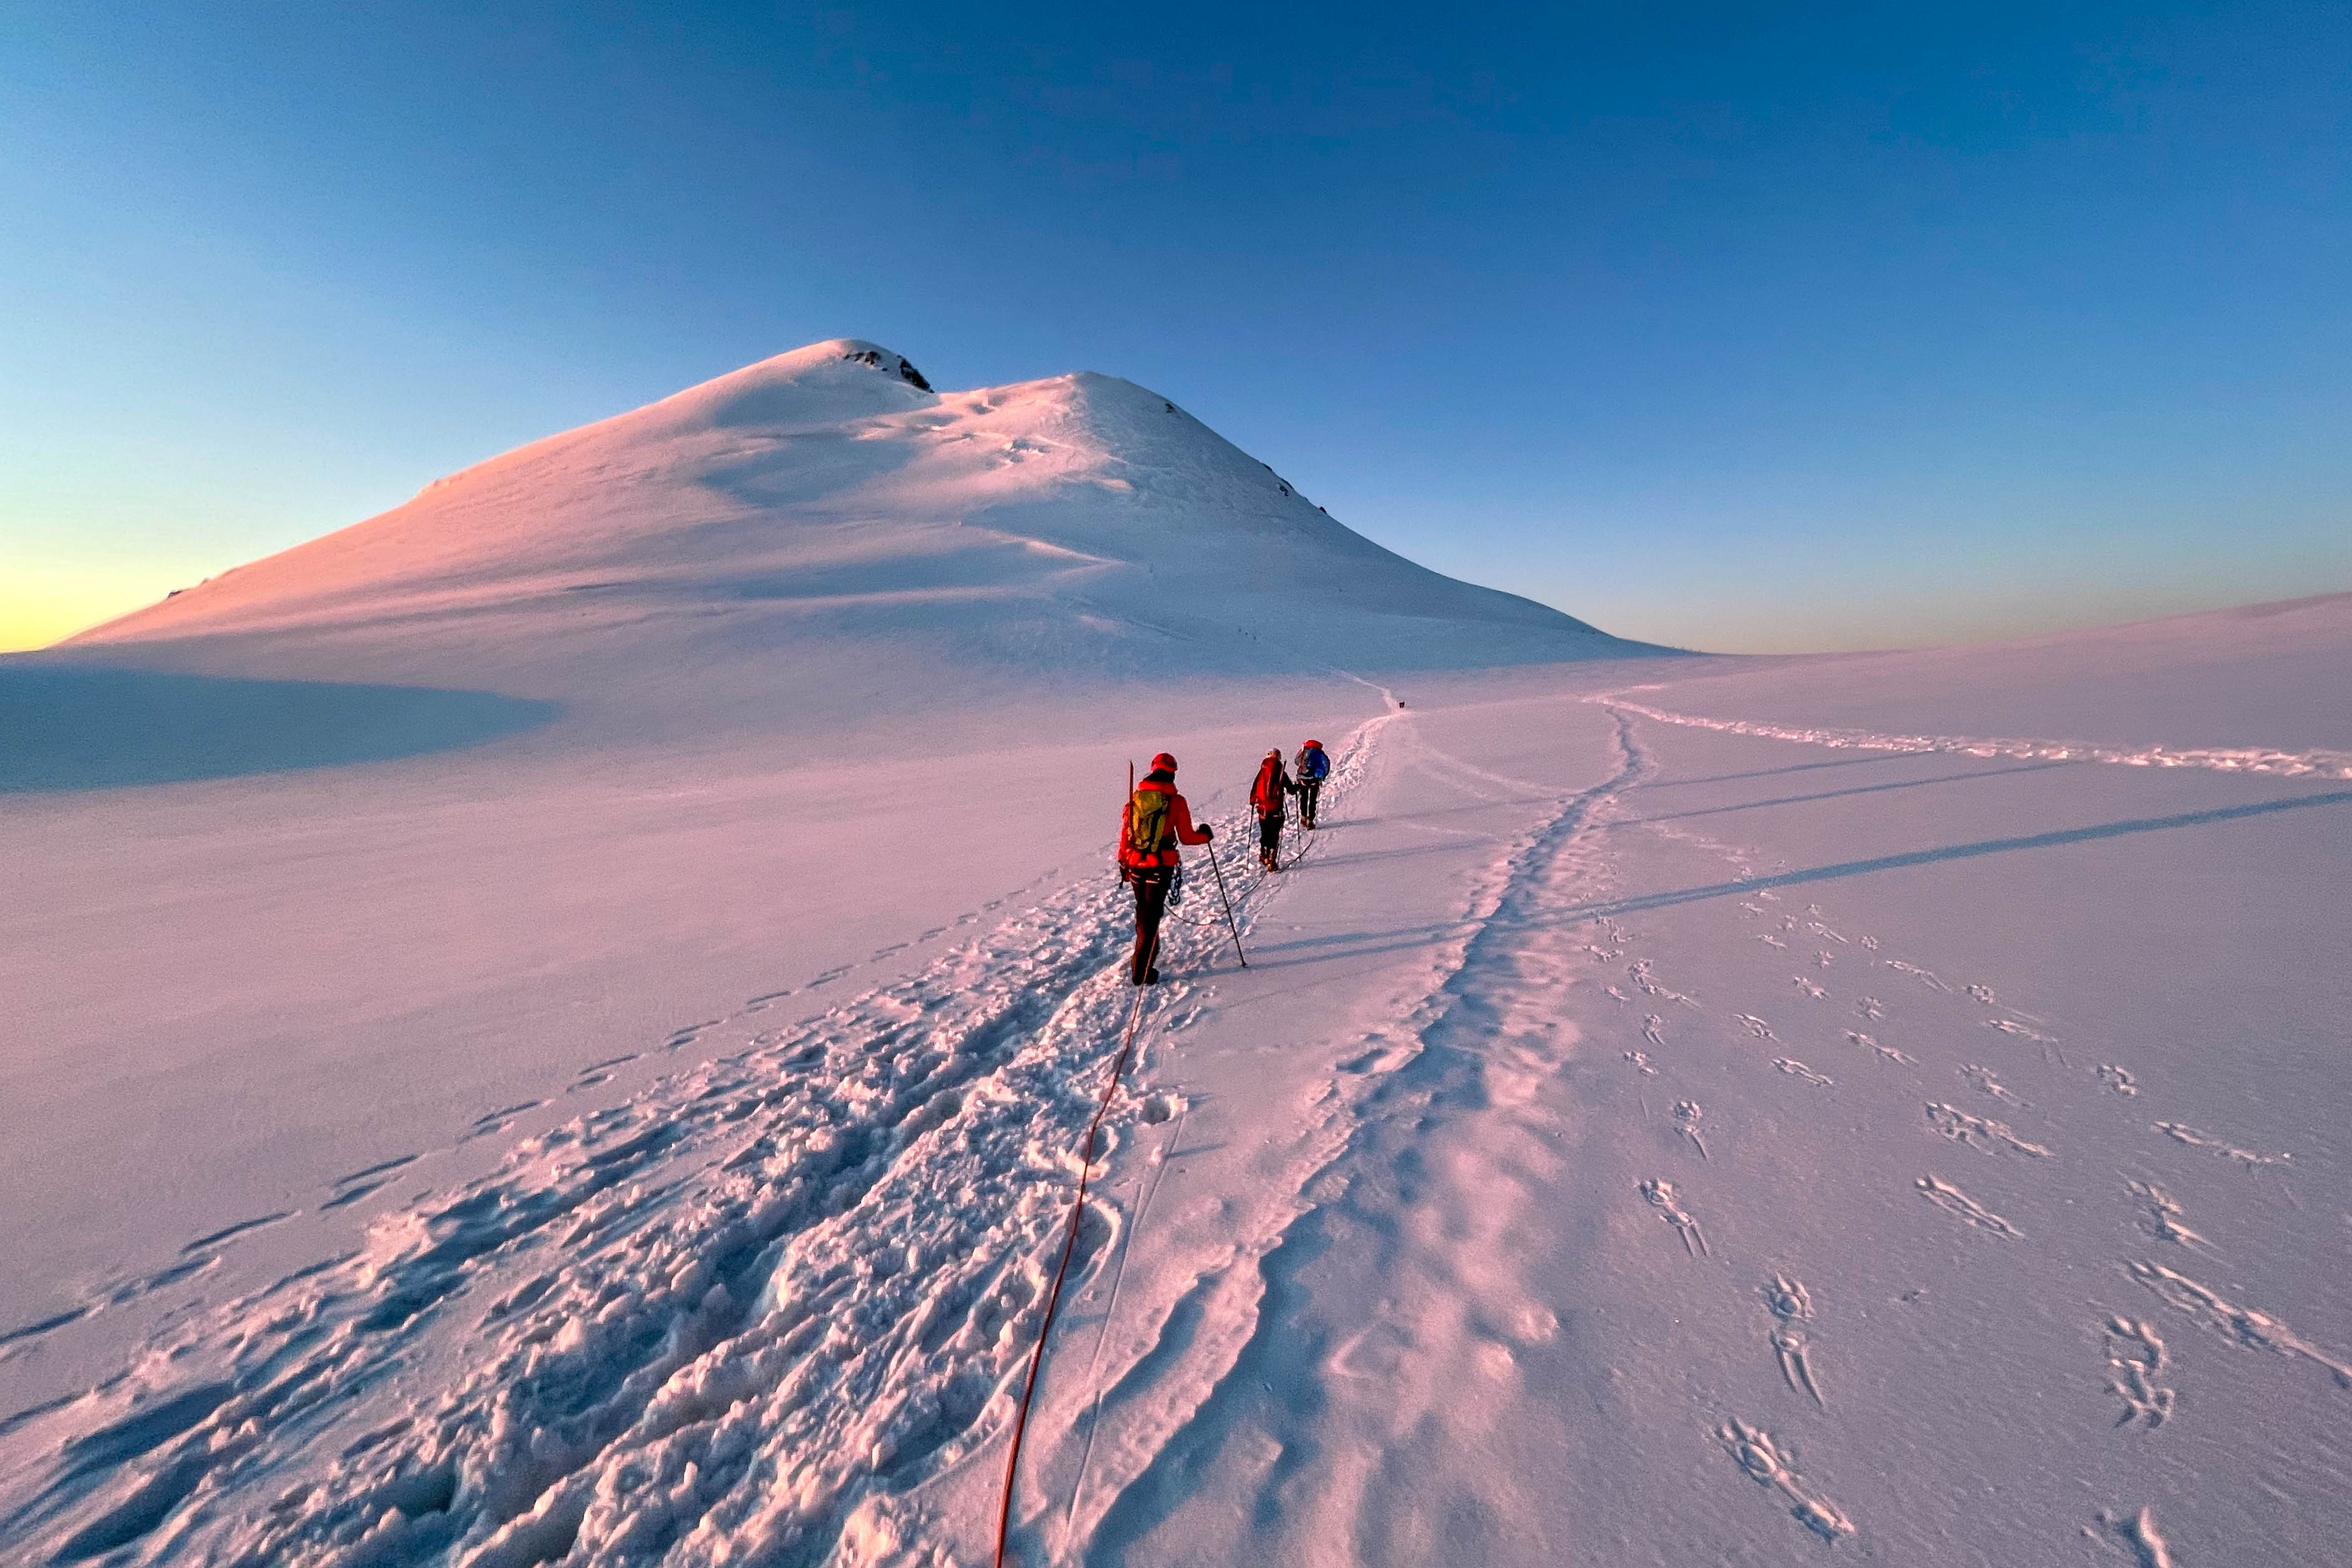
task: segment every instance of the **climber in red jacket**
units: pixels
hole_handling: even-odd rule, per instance
[[[1260,832],[1260,861],[1266,872],[1279,871],[1278,855],[1279,842],[1286,813],[1286,797],[1299,793],[1299,787],[1287,772],[1279,748],[1267,752],[1252,787],[1250,800],[1257,815]]]
[[[1181,862],[1178,845],[1206,845],[1213,835],[1207,824],[1195,825],[1184,797],[1174,789],[1175,758],[1164,751],[1151,758],[1150,768],[1126,804],[1118,853],[1120,874],[1135,890],[1136,936],[1130,967],[1133,985],[1155,984],[1160,977],[1156,964],[1160,923]]]

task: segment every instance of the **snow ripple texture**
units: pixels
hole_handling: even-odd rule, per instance
[[[2169,768],[2181,768],[2294,778],[2352,779],[2352,753],[2325,749],[2294,752],[2260,747],[2229,748],[2175,748],[2158,745],[2140,747],[2110,747],[2084,742],[2018,738],[1890,735],[1838,727],[1800,727],[1673,713],[1632,703],[1614,694],[1588,698],[1661,723],[1832,747],[2050,761],[2090,761],[2126,766]]]
[[[358,1249],[163,1333],[121,1376],[0,1437],[0,1556],[13,1562],[187,1562],[352,1567],[425,1561],[492,1568],[552,1562],[696,1564],[930,1562],[901,1495],[988,1440],[1006,1420],[1078,1174],[1076,1149],[1133,994],[1122,974],[1131,925],[1125,889],[1106,875],[1065,892],[920,972],[518,1145],[492,1175],[384,1216]],[[1190,967],[1228,939],[1220,922],[1170,922],[1171,956]],[[1107,1257],[1120,1218],[1089,1205],[1078,1271]],[[1115,1150],[1137,1112],[1124,1096],[1104,1124]],[[1171,984],[1147,1003],[1145,1033],[1184,988]],[[435,1392],[404,1399],[394,1385],[409,1375]],[[1360,754],[1334,769],[1339,790],[1360,772]],[[1346,748],[1361,754],[1377,719]],[[1240,841],[1238,812],[1219,841]]]

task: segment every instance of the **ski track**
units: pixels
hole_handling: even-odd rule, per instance
[[[2146,768],[2183,768],[2285,777],[2352,779],[2352,752],[2321,749],[2295,752],[2263,747],[2216,748],[2126,747],[2063,740],[1883,734],[1839,727],[1801,727],[1674,713],[1638,705],[1612,693],[1585,699],[1665,724],[1840,748],[1912,753],[1944,753],[1981,758],[2051,761],[2086,761]]]
[[[1006,1420],[1078,1173],[1076,1150],[1131,995],[1123,973],[1132,923],[1121,884],[1101,876],[1070,887],[920,970],[518,1145],[490,1175],[383,1214],[356,1250],[158,1330],[131,1366],[83,1396],[16,1416],[0,1432],[0,1558],[54,1563],[186,1561],[348,1568],[433,1557],[467,1568],[509,1568],[566,1557],[602,1563],[817,1563],[908,1532],[900,1496],[992,1437]],[[1184,965],[1215,963],[1228,934],[1198,918],[1170,923],[1169,944]],[[1076,1272],[1083,1280],[1109,1252],[1123,1222],[1108,1204],[1087,1206]],[[1352,735],[1327,786],[1336,804],[1361,775],[1384,716]],[[1181,980],[1149,998],[1140,1040],[1184,1000]],[[342,1178],[339,1201],[371,1193],[404,1158]],[[1104,1124],[1116,1152],[1143,1102],[1127,1095]],[[1229,873],[1244,933],[1258,885]],[[1237,810],[1219,844],[1244,839]],[[473,1137],[517,1113],[482,1117]],[[724,1019],[677,1033],[672,1048]]]

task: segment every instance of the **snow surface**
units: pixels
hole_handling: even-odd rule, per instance
[[[2347,1040],[2352,597],[1931,655],[1670,662],[1455,585],[1330,535],[1189,422],[1181,462],[1137,458],[1162,400],[1097,377],[931,395],[879,349],[826,344],[471,471],[387,517],[231,575],[32,669],[447,687],[559,706],[466,748],[247,773],[9,794],[0,831],[32,894],[4,916],[27,1045],[8,1054],[11,1256],[0,1415],[0,1556],[30,1562],[971,1563],[987,1562],[1012,1408],[1077,1176],[1075,1152],[1128,1015],[1123,894],[1104,867],[1126,760],[1171,743],[1221,846],[1251,965],[1241,969],[1196,853],[1047,1357],[1013,1511],[1022,1563],[2324,1563],[2352,1531],[2352,1142]],[[1322,823],[1272,876],[1249,862],[1239,801],[1255,756],[1316,732],[1334,747]],[[755,444],[772,496],[792,488],[784,421],[843,428],[764,532],[707,482],[730,440]],[[1153,580],[1210,557],[1235,569],[1188,577],[1186,622],[1150,621]],[[974,546],[927,533],[956,491],[991,496]],[[1053,447],[1016,458],[938,434],[977,418]],[[736,580],[792,581],[799,598],[728,598]]]
[[[606,739],[671,741],[742,727],[797,733],[870,732],[877,718],[958,710],[1109,676],[1244,675],[1546,662],[1643,653],[1544,605],[1442,577],[1370,544],[1167,400],[1125,381],[1086,372],[949,395],[917,390],[877,345],[844,339],[778,356],[632,413],[526,446],[436,483],[403,507],[217,578],[73,641],[74,649],[136,653],[141,667],[471,687],[563,703]]]
[[[418,1147],[491,1110],[541,1100],[570,1067],[661,1042],[761,993],[832,983],[936,946],[1065,868],[1096,864],[1128,761],[1171,744],[1220,778],[1263,753],[1263,724],[1343,728],[1379,699],[1330,667],[1342,655],[1402,665],[1643,653],[1541,605],[1438,577],[1349,534],[1261,465],[1142,388],[1092,374],[940,395],[876,344],[818,343],[444,479],[394,512],[221,576],[45,654],[0,661],[0,856],[12,870],[0,967],[18,1039],[0,1061],[0,1139],[12,1153],[0,1325],[86,1314],[50,1351],[40,1396],[101,1373],[139,1321],[121,1298],[189,1237],[305,1205],[312,1183]],[[292,1267],[303,1242],[247,1235],[239,1249]]]

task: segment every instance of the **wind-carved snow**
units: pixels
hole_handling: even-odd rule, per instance
[[[1909,753],[1937,753],[2040,761],[2084,761],[2156,768],[2195,768],[2272,776],[2352,779],[2352,752],[2326,749],[2291,751],[2263,747],[2173,747],[2158,745],[2135,747],[2063,740],[1886,734],[1842,727],[1796,727],[1670,712],[1631,702],[1621,695],[1610,694],[1589,699],[1664,724],[1839,748]]]
[[[892,1536],[898,1496],[984,1442],[1008,1416],[1007,1385],[1034,1341],[1045,1279],[1077,1174],[1075,1151],[1133,992],[1124,980],[1129,899],[1117,882],[1094,877],[920,971],[517,1146],[494,1173],[455,1191],[428,1193],[371,1226],[364,1247],[163,1334],[127,1373],[2,1437],[13,1478],[0,1493],[0,1548],[75,1562],[134,1544],[149,1556],[306,1565],[408,1561],[438,1554],[474,1568],[546,1562],[575,1552],[600,1563],[817,1562],[845,1540]],[[1171,918],[1170,973],[1210,961],[1229,938],[1220,925]],[[1121,1220],[1108,1205],[1088,1206],[1077,1269],[1105,1258]],[[1375,719],[1343,748],[1328,789],[1335,806],[1360,776]],[[1187,988],[1173,982],[1147,996],[1143,1042]],[[1122,1096],[1104,1124],[1114,1150],[1139,1112]],[[404,1375],[426,1365],[437,1392],[412,1400]],[[1176,914],[1188,916],[1209,894],[1196,885]]]

